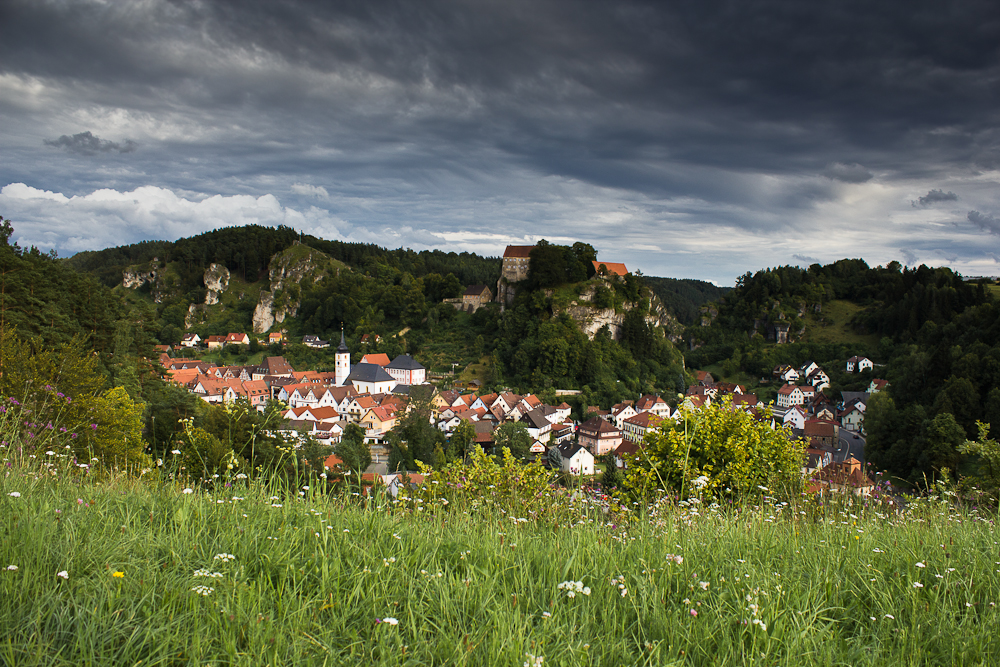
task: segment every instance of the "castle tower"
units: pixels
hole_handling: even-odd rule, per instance
[[[346,345],[343,329],[342,330],[341,341],[336,351],[335,358],[335,377],[337,386],[343,386],[350,374],[350,353]]]

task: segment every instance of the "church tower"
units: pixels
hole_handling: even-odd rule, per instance
[[[337,386],[343,386],[350,374],[350,353],[346,345],[343,329],[342,330],[341,341],[336,351],[335,358],[335,377]]]

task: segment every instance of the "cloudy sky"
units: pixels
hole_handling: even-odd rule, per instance
[[[747,270],[860,256],[870,263],[940,264],[970,275],[1000,275],[1000,9],[996,2],[738,0],[655,2],[564,0],[346,0],[322,3],[290,0],[1,0],[0,10],[0,215],[13,220],[16,241],[65,255],[147,239],[173,239],[232,224],[284,224],[318,236],[401,247],[467,250],[496,256],[510,243],[586,241],[603,257],[653,275],[699,278],[727,285]]]

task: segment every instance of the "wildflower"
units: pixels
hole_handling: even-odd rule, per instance
[[[20,493],[16,491],[15,491],[8,493],[8,496],[16,498],[22,497]]]
[[[224,574],[220,572],[212,572],[207,569],[199,569],[194,571],[192,576],[196,577],[219,578],[224,577]]]
[[[543,611],[542,614],[542,618],[546,618],[546,619],[551,617],[551,613],[547,611]]]
[[[124,572],[122,571],[115,571],[112,573],[112,577],[117,578],[124,578],[125,576]]]
[[[708,589],[710,585],[709,582],[704,581],[700,581],[699,583],[699,587],[704,591]]]
[[[181,451],[177,449],[173,449],[175,450],[171,450],[171,454],[176,455],[182,454],[181,453]]]
[[[68,571],[64,570],[57,573],[56,576],[60,577],[68,581],[69,575]]]
[[[204,596],[208,596],[214,592],[214,588],[202,585],[198,585],[191,588],[190,590],[195,593]]]
[[[697,617],[698,614],[696,610],[694,609],[690,609],[689,614],[693,617]]]
[[[191,494],[193,493],[193,489],[189,488],[185,488],[182,493],[185,494]]]
[[[924,568],[927,566],[922,562],[918,562],[914,565],[917,567],[920,568]]]
[[[97,430],[98,426],[96,423],[93,423],[89,426],[93,429],[91,430]]]
[[[529,653],[525,653],[528,660],[523,663],[523,667],[541,667],[542,663],[544,659],[542,656],[536,656]]]
[[[914,582],[913,585],[913,587],[919,589],[919,588],[923,588],[925,586],[920,582]]]
[[[223,562],[227,562],[233,560],[235,560],[235,556],[231,554],[223,553],[215,555],[213,560],[219,560]]]
[[[885,614],[883,617],[884,619],[887,618],[891,620],[895,620],[895,618],[893,615],[889,614]]]
[[[276,503],[272,503],[271,506],[273,508],[281,508],[282,506],[282,504]]]
[[[16,571],[18,570],[18,566],[16,565],[10,564],[12,565],[8,565],[6,569],[9,571]]]
[[[397,619],[393,617],[387,617],[382,619],[382,622],[388,624],[388,625],[397,626],[398,624],[398,619]]]
[[[766,623],[765,623],[761,620],[758,618],[754,618],[752,622],[754,625],[758,625],[762,630],[766,632],[767,628]]]

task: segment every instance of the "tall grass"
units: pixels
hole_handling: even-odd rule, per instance
[[[421,505],[242,481],[188,493],[172,482],[115,477],[34,475],[13,467],[0,484],[0,665],[521,665],[543,656],[545,665],[991,665],[1000,657],[1000,564],[994,519],[935,500],[910,505],[784,504],[764,499],[729,505],[663,505],[633,520],[611,519],[598,498],[553,498],[567,507],[543,521],[484,500]]]

